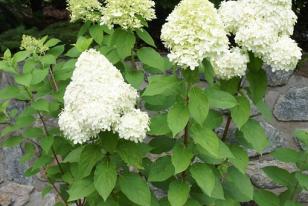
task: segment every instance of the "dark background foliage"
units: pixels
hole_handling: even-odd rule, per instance
[[[73,43],[76,37],[76,33],[81,26],[78,24],[69,24],[69,13],[65,10],[66,6],[66,0],[0,0],[0,52],[7,48],[17,49],[23,33],[35,36],[40,36],[47,35],[58,38],[68,44]],[[295,32],[294,37],[305,51],[308,51],[308,0],[293,0],[293,8],[299,17]],[[153,36],[159,41],[161,26],[170,12],[171,12],[175,5],[179,3],[180,0],[156,0],[156,7],[157,19],[150,23],[150,30]],[[221,0],[211,0],[218,6]]]

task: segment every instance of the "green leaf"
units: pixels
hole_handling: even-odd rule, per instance
[[[304,155],[303,153],[292,149],[286,148],[277,148],[271,155],[276,159],[285,162],[296,163],[300,163],[303,159]]]
[[[142,160],[145,156],[148,151],[150,150],[148,146],[144,144],[138,144],[128,141],[122,141],[118,146],[117,151],[120,156],[122,160],[130,166],[133,166],[139,169],[142,169]]]
[[[168,156],[164,156],[166,157],[162,157],[156,160],[151,166],[149,174],[148,181],[153,182],[162,182],[173,176],[174,172],[174,168],[172,164],[171,163],[171,158]]]
[[[260,101],[255,104],[255,105],[257,108],[260,113],[261,111],[262,116],[266,121],[271,122],[272,122],[273,118],[272,112],[271,108],[267,105],[268,104],[263,101],[265,100],[260,100]]]
[[[171,206],[184,206],[188,199],[190,190],[190,186],[187,183],[183,182],[173,181],[175,182],[170,183],[168,193],[168,201],[169,201]]]
[[[195,143],[200,145],[202,148],[215,157],[219,157],[220,152],[219,150],[220,146],[220,142],[219,139],[215,133],[210,129],[205,127],[201,127],[197,125],[193,125],[193,126],[191,129],[191,135]]]
[[[126,69],[125,72],[125,78],[129,84],[131,84],[135,89],[139,89],[142,84],[144,81],[144,72],[142,71],[137,71]]]
[[[140,39],[141,39],[146,43],[151,46],[156,47],[155,43],[153,39],[149,33],[145,30],[144,29],[140,29],[136,31],[136,33]]]
[[[273,193],[266,190],[256,189],[254,191],[254,199],[259,206],[280,206],[280,201],[278,197],[274,194]]]
[[[54,138],[51,136],[47,136],[42,138],[41,139],[40,144],[42,148],[45,153],[49,153],[50,149],[51,149],[54,142]]]
[[[32,103],[32,108],[33,108],[38,111],[42,111],[49,112],[49,102],[45,99],[40,99]]]
[[[149,144],[153,149],[152,148],[151,153],[156,154],[160,154],[166,152],[170,152],[170,151],[173,147],[176,141],[174,138],[170,138],[165,136],[159,136],[161,137],[156,137],[151,140]]]
[[[114,45],[116,48],[120,58],[123,60],[132,54],[132,50],[134,47],[136,40],[135,36],[134,36],[133,32],[125,30],[120,29],[116,29],[114,33],[112,34],[111,45]]]
[[[61,42],[59,39],[53,38],[51,39],[49,39],[44,45],[50,48],[51,47],[53,47]]]
[[[302,187],[306,190],[308,190],[308,175],[303,174],[299,172],[297,172],[295,176],[297,180],[301,187]]]
[[[177,174],[186,170],[189,166],[193,157],[193,153],[192,149],[181,144],[176,144],[174,148],[173,148],[171,161],[175,169],[175,174]]]
[[[192,117],[195,121],[201,125],[203,124],[207,117],[209,110],[209,103],[207,97],[203,91],[199,88],[198,88],[195,87],[191,89],[188,95],[189,97],[189,101],[188,108],[189,106],[189,111]]]
[[[249,120],[244,126],[242,126],[241,130],[243,133],[245,139],[256,151],[260,153],[261,152],[268,146],[269,142],[264,130],[257,121],[253,120]]]
[[[20,93],[20,89],[18,87],[14,86],[9,86],[2,88],[0,91],[0,99],[6,100],[7,99],[13,99],[17,98],[21,96]]]
[[[81,51],[79,51],[76,47],[72,47],[74,48],[69,49],[65,55],[66,56],[73,58],[79,57],[81,53]]]
[[[79,36],[78,38],[75,46],[78,51],[78,52],[82,52],[88,49],[92,43],[93,39],[91,38],[87,38],[83,36]]]
[[[68,200],[69,202],[77,200],[88,196],[92,194],[95,190],[93,183],[94,182],[90,179],[81,179],[83,180],[78,180],[74,181],[69,190],[67,191],[69,195],[69,199]]]
[[[137,55],[140,61],[145,64],[149,66],[157,69],[163,72],[164,72],[166,68],[165,67],[165,62],[161,55],[152,48],[148,47],[143,47],[137,51]]]
[[[13,58],[13,62],[16,63],[23,61],[30,56],[31,53],[27,51],[20,51],[16,53]]]
[[[15,79],[16,83],[17,83],[24,86],[29,87],[31,83],[32,79],[32,74],[31,74],[27,73],[29,74],[24,74],[16,75]]]
[[[295,136],[303,143],[308,147],[308,130],[296,130],[295,132]],[[1,94],[0,97],[1,99]]]
[[[234,96],[233,97],[230,93],[226,92],[217,89],[211,88],[209,88],[205,90],[205,93],[208,99],[210,107],[212,108],[225,109],[229,109],[234,107],[238,104],[237,101]]]
[[[33,158],[35,153],[35,149],[34,145],[30,143],[26,143],[24,147],[24,154],[20,159],[20,163],[24,163],[29,160]]]
[[[151,96],[160,95],[169,96],[178,93],[179,89],[181,89],[180,85],[183,83],[175,77],[173,76],[165,76],[157,75],[149,78],[149,84],[145,91],[144,90],[143,96]]]
[[[31,85],[35,85],[43,81],[47,76],[49,71],[48,72],[48,68],[43,68],[45,69],[37,69],[33,70],[32,75]]]
[[[84,146],[81,147],[78,147],[70,152],[65,158],[63,161],[63,163],[72,163],[79,162],[81,154],[82,150],[83,152]]]
[[[83,150],[81,153],[80,158],[79,167],[79,174],[81,178],[89,176],[96,163],[103,158],[103,154],[101,152],[99,147],[95,145],[87,145]]]
[[[175,136],[185,128],[189,120],[189,112],[187,107],[182,102],[178,102],[172,107],[168,113],[167,119],[168,125],[172,132],[173,136]]]
[[[190,199],[186,202],[185,206],[201,206],[201,204],[197,201],[193,199]]]
[[[241,173],[245,174],[246,172],[247,166],[248,168],[249,159],[246,151],[239,146],[235,145],[230,145],[230,147],[229,148],[234,156],[234,158],[229,158],[229,160]]]
[[[170,133],[172,133],[171,132],[168,126],[167,119],[167,114],[160,114],[151,118],[150,125],[150,132],[149,130],[148,134],[154,136],[166,135]]]
[[[250,114],[250,104],[248,99],[244,96],[239,96],[238,98],[237,96],[238,105],[231,109],[231,115],[232,119],[238,128],[240,128],[249,120]]]
[[[10,49],[6,49],[3,55],[3,59],[6,60],[10,59],[12,55]]]
[[[119,181],[119,185],[121,190],[126,197],[133,202],[141,206],[151,206],[151,193],[147,184],[141,177],[133,174],[128,174],[126,175],[120,176]],[[132,188],[133,185],[133,190]]]
[[[249,92],[252,99],[255,103],[257,103],[262,100],[266,93],[267,89],[267,79],[265,70],[259,69],[261,70],[253,70],[249,69],[247,75],[247,79],[249,83]]]
[[[244,174],[243,174],[233,167],[229,167],[227,175],[226,173],[226,179],[224,183],[224,188],[227,193],[234,199],[238,201],[243,202],[249,201],[253,199],[253,187],[251,183],[250,178]]]
[[[216,177],[211,167],[210,167],[206,164],[201,164],[199,163],[194,165],[190,168],[190,172],[193,178],[196,182],[199,187],[201,188],[204,193],[210,197],[212,197],[213,192],[215,188],[215,184]]]
[[[46,56],[42,56],[40,59],[40,60],[43,65],[47,65],[56,64],[56,57],[52,55],[44,55]]]
[[[105,202],[109,196],[114,188],[116,184],[117,178],[117,174],[116,167],[112,162],[104,161],[104,162],[97,165],[94,175],[94,185],[97,191],[104,200]]]
[[[35,161],[32,166],[32,170],[31,168],[32,171],[43,168],[45,167],[53,161],[53,157],[52,159],[51,157],[47,155],[44,155],[42,156]]]
[[[103,40],[104,34],[104,30],[102,26],[98,25],[94,25],[90,27],[89,32],[91,36],[94,40],[94,41],[100,45],[101,45],[101,44]]]
[[[289,186],[289,185],[294,183],[293,180],[294,179],[291,174],[287,171],[278,167],[273,166],[270,166],[262,168],[266,175],[271,178],[274,182],[285,186]]]
[[[10,137],[0,144],[1,146],[6,147],[13,147],[20,144],[24,139],[23,137],[19,136],[14,136]]]

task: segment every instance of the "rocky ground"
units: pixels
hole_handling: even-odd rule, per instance
[[[279,193],[285,189],[280,186],[275,184],[268,179],[262,171],[262,167],[273,165],[293,171],[295,169],[294,165],[280,162],[272,159],[267,154],[279,147],[290,147],[299,149],[303,149],[293,137],[294,130],[300,128],[308,128],[308,62],[295,72],[280,72],[274,73],[270,71],[270,68],[266,68],[268,75],[269,88],[266,97],[266,101],[272,110],[274,118],[271,122],[265,121],[259,113],[254,109],[255,117],[262,125],[265,129],[271,143],[269,147],[265,149],[264,154],[258,157],[254,151],[248,151],[250,156],[253,160],[249,164],[248,172],[254,184],[262,188],[269,189]],[[18,160],[24,154],[21,145],[12,149],[0,148],[0,206],[51,206],[55,204],[56,200],[56,196],[52,193],[48,194],[43,197],[40,192],[46,184],[41,178],[37,177],[28,178],[23,175],[28,166],[20,164]],[[299,198],[303,203],[308,203],[308,192],[303,192]],[[9,82],[5,77],[0,75],[0,88]],[[229,134],[229,138],[232,139],[232,128]]]

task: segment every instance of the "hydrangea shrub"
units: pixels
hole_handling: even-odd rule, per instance
[[[22,144],[25,152],[20,162],[31,161],[31,166],[24,175],[31,176],[43,171],[49,185],[42,192],[55,191],[59,197],[57,205],[96,206],[160,206],[197,206],[201,205],[236,206],[253,200],[260,206],[286,206],[301,205],[296,200],[300,191],[308,189],[308,177],[306,173],[308,158],[307,152],[284,148],[276,150],[271,156],[281,161],[295,163],[298,170],[292,173],[276,167],[264,167],[264,172],[276,183],[287,188],[283,193],[277,194],[255,187],[246,173],[249,161],[247,149],[261,153],[270,144],[263,129],[253,117],[251,109],[254,105],[262,114],[264,119],[271,120],[271,115],[263,99],[267,89],[266,74],[262,68],[263,62],[271,65],[273,70],[294,70],[301,57],[301,50],[291,38],[296,17],[291,8],[291,0],[243,0],[223,2],[218,9],[208,0],[182,0],[167,19],[161,33],[161,38],[169,53],[166,58],[158,52],[154,41],[146,30],[147,22],[155,18],[154,2],[150,0],[108,0],[103,3],[93,0],[85,2],[70,0],[68,6],[72,21],[84,21],[77,40],[73,46],[62,45],[60,40],[44,37],[40,39],[24,36],[20,51],[14,54],[7,50],[0,63],[0,70],[14,78],[14,84],[0,89],[0,121],[7,126],[1,132],[1,137],[6,138],[1,145],[11,147]],[[296,137],[308,147],[308,131],[296,131]],[[18,101],[26,105],[22,111],[12,108],[10,103]],[[233,136],[230,131],[231,126],[237,129]]]

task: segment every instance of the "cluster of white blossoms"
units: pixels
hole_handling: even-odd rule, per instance
[[[161,38],[168,49],[170,49],[170,53],[168,56],[171,61],[184,68],[188,67],[192,70],[199,66],[203,59],[212,57],[224,53],[228,48],[228,40],[223,25],[218,16],[217,11],[212,3],[207,0],[182,0],[168,17],[166,25],[164,23],[161,33]]]
[[[119,133],[119,137],[136,142],[141,142],[145,137],[148,130],[149,118],[147,114],[135,108],[138,95],[135,89],[125,82],[120,72],[102,55],[94,49],[83,52],[77,61],[71,82],[66,89],[64,97],[64,109],[59,118],[59,126],[61,130],[67,138],[77,144],[82,144],[96,137],[101,131],[110,131]]]
[[[166,47],[171,50],[168,56],[171,61],[184,68],[189,68],[193,70],[200,65],[205,58],[209,59],[212,64],[217,77],[227,79],[237,76],[243,76],[247,68],[247,64],[249,60],[248,54],[242,51],[237,47],[229,49],[229,41],[222,22],[213,4],[207,0],[183,0],[177,6],[167,19],[167,23],[163,25],[161,37]]]
[[[100,2],[97,0],[88,0],[84,1],[80,0],[69,0],[68,3],[68,9],[70,13],[71,17],[71,21],[74,22],[78,20],[86,21],[97,22],[100,20],[102,10],[102,6]]]
[[[237,47],[233,47],[229,52],[229,50],[225,52],[221,55],[215,56],[217,57],[212,58],[212,64],[214,68],[214,71],[217,76],[218,77],[222,79],[229,79],[236,76],[240,76],[238,77],[244,76],[247,68],[247,63],[249,62],[249,58],[248,54]]]
[[[99,22],[103,25],[107,25],[111,29],[114,25],[118,25],[125,29],[136,29],[140,28],[144,26],[144,21],[149,21],[156,18],[154,6],[155,6],[155,2],[152,0],[105,0],[103,5],[97,0],[89,0],[85,1],[75,0],[68,0],[68,9],[71,14],[71,21],[73,22],[78,20],[95,22]]]
[[[44,54],[45,52],[49,50],[49,48],[48,47],[44,45],[44,38],[42,39],[37,39],[31,36],[25,35],[23,35],[20,47],[21,50],[25,50],[30,52],[33,53],[40,54]]]
[[[146,21],[149,21],[156,18],[154,7],[155,6],[155,2],[151,0],[105,0],[106,4],[102,11],[101,24],[106,25],[111,28],[115,25],[118,25],[125,29],[137,29],[143,27],[142,19]]]
[[[292,0],[238,0],[236,1],[223,1],[219,9],[218,13],[224,24],[226,32],[235,36],[235,41],[241,48],[252,52],[257,56],[263,59],[264,62],[272,66],[274,70],[284,70],[286,71],[293,70],[296,66],[301,57],[301,50],[297,45],[290,37],[293,33],[295,24],[297,20],[296,14],[292,11]]]

